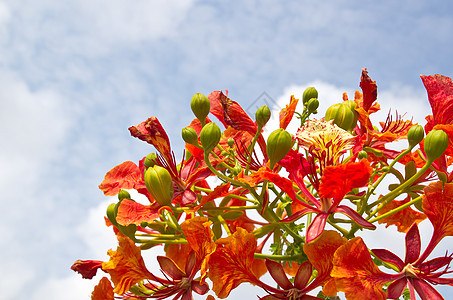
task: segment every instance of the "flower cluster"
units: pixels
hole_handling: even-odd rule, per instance
[[[328,108],[324,117],[314,118],[319,104],[317,90],[312,86],[303,93],[299,113],[296,109],[299,100],[292,96],[289,103],[279,114],[279,126],[265,139],[262,132],[271,116],[270,108],[264,105],[256,111],[255,121],[226,93],[217,90],[209,95],[195,94],[191,101],[191,108],[196,118],[181,131],[185,146],[183,158],[178,164],[166,133],[158,119],[154,116],[129,129],[131,135],[152,145],[156,151],[142,158],[138,163],[127,161],[109,170],[99,187],[105,195],[119,198],[107,208],[106,222],[118,239],[118,249],[108,251],[109,261],[77,260],[71,267],[85,278],[93,278],[98,271],[106,274],[92,291],[92,299],[193,299],[193,294],[205,295],[206,299],[227,298],[232,290],[246,282],[256,286],[261,299],[334,299],[342,291],[347,299],[416,299],[417,294],[423,300],[444,299],[436,289],[436,285],[453,285],[451,264],[453,255],[448,253],[441,257],[429,257],[442,239],[453,235],[453,173],[450,167],[453,163],[453,80],[441,75],[421,76],[432,110],[424,127],[398,115],[374,124],[369,116],[379,110],[376,84],[363,68],[360,83],[361,92],[357,91],[351,101],[345,93],[341,102]],[[375,230],[377,223],[395,226],[402,234],[400,243],[407,248],[404,259],[386,249],[386,240],[382,249],[369,249],[358,233]],[[143,252],[153,247],[162,247],[162,256],[157,256],[158,269],[148,269],[142,256]],[[424,237],[428,245],[423,249],[418,224],[427,219],[432,225],[432,235]],[[390,147],[391,142],[406,140],[407,149],[397,150]],[[286,130],[291,120],[300,122],[299,129],[292,134]],[[392,180],[388,188],[381,186],[384,178]]]

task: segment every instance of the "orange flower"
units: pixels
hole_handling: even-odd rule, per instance
[[[216,241],[216,250],[211,256],[209,262],[209,271],[208,275],[213,283],[213,290],[219,298],[225,298],[229,295],[230,291],[239,285],[244,282],[249,282],[253,284],[259,284],[260,282],[252,271],[252,267],[254,259],[254,255],[257,245],[254,235],[239,227],[236,232],[232,235],[226,238],[221,238]]]
[[[111,250],[107,251],[110,258],[109,262],[104,262],[102,265],[102,269],[111,275],[111,279],[115,286],[114,292],[121,295],[128,291],[132,285],[133,285],[144,279],[152,279],[155,277],[147,270],[142,257],[140,248],[136,246],[129,238],[119,233],[117,236],[119,243],[119,245],[116,251]]]
[[[113,288],[110,282],[107,277],[103,277],[95,287],[91,295],[91,299],[94,300],[114,300],[114,295]]]

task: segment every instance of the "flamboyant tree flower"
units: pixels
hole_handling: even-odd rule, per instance
[[[93,300],[114,300],[114,293],[113,288],[110,281],[109,281],[107,277],[103,277],[95,287],[92,293],[91,298]]]
[[[391,252],[385,249],[375,249],[371,250],[376,257],[396,270],[398,274],[387,274],[379,270],[372,260],[368,250],[366,246],[359,236],[349,241],[335,253],[333,262],[334,266],[333,270],[331,274],[335,279],[337,290],[344,291],[348,299],[398,299],[401,295],[405,287],[408,286],[412,300],[415,300],[415,292],[418,293],[422,300],[440,300],[445,299],[430,284],[446,284],[453,285],[453,278],[441,278],[442,275],[453,273],[449,268],[453,256],[440,257],[428,261],[424,261],[424,257],[420,255],[421,243],[420,236],[417,224],[414,224],[406,235],[406,255],[404,261]],[[391,283],[388,287],[386,293],[382,288],[387,283]]]

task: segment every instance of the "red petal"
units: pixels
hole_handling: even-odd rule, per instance
[[[169,139],[165,131],[160,123],[157,118],[153,116],[145,121],[135,126],[129,128],[131,135],[153,145],[164,157],[168,163],[171,163],[173,160]]]
[[[98,269],[102,267],[102,261],[90,260],[78,260],[74,262],[70,269],[81,274],[83,279],[92,279],[96,274]]]
[[[404,276],[403,278],[397,280],[390,284],[387,290],[387,297],[390,299],[399,299],[403,291],[407,285],[407,280]]]
[[[187,275],[170,259],[166,257],[162,256],[157,256],[157,259],[161,269],[174,280],[180,280]]]
[[[377,98],[377,87],[376,82],[371,80],[366,69],[362,69],[362,74],[361,79],[360,86],[363,92],[363,107],[368,113],[368,111],[374,102]]]
[[[108,172],[107,173],[103,181],[99,186],[106,196],[113,196],[118,194],[121,189],[135,189],[144,188],[145,186],[139,167],[134,163],[130,161],[127,161],[119,165],[118,165]]]
[[[405,264],[411,264],[415,262],[419,257],[420,256],[421,244],[420,235],[417,224],[414,224],[407,233],[405,239],[406,245],[406,249]]]
[[[342,200],[344,196],[354,188],[362,187],[367,185],[372,171],[369,162],[365,159],[363,159],[358,162],[349,162],[345,164],[341,164],[336,166],[329,166],[325,168],[321,181],[319,192],[320,197],[334,198],[337,203]]]
[[[402,271],[405,265],[405,263],[397,256],[393,253],[388,250],[384,249],[372,249],[373,254],[378,258],[383,261],[393,265],[397,267],[399,269],[398,270]]]
[[[311,224],[309,226],[307,230],[306,237],[306,243],[309,243],[313,241],[320,236],[323,231],[324,230],[327,219],[330,215],[326,213],[319,213],[313,220]]]
[[[451,78],[441,75],[436,74],[432,76],[426,76],[422,75],[421,78],[426,89],[428,94],[428,98],[433,112],[433,118],[434,124],[452,124],[453,120],[453,83]]]
[[[294,278],[294,287],[300,290],[304,289],[308,283],[312,275],[313,270],[312,265],[308,260],[300,265]]]
[[[359,225],[366,228],[370,229],[374,229],[377,227],[376,226],[369,222],[360,215],[354,210],[347,206],[343,205],[339,206],[335,209],[332,211],[342,213],[346,215]]]
[[[289,289],[293,288],[293,286],[286,276],[285,272],[281,264],[266,258],[266,266],[270,274],[277,284],[285,290],[289,290]]]
[[[292,119],[297,105],[299,100],[294,97],[294,95],[291,95],[290,102],[286,107],[282,109],[279,115],[280,127],[281,128],[286,129],[288,125]]]
[[[123,199],[118,208],[118,212],[116,220],[117,220],[118,224],[125,226],[132,224],[139,225],[143,222],[151,222],[160,216],[158,211],[160,207],[155,205],[151,206],[146,206],[128,199]]]
[[[421,298],[423,300],[444,300],[440,293],[429,284],[423,280],[421,280],[417,278],[408,278],[409,281],[413,286]]]

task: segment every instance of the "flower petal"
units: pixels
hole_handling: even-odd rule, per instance
[[[146,188],[143,178],[142,174],[138,166],[134,163],[130,161],[125,162],[116,166],[105,175],[103,182],[99,185],[99,189],[103,191],[106,196],[113,196],[118,194],[121,189],[133,189]]]
[[[110,282],[107,277],[103,277],[95,287],[91,295],[91,299],[94,300],[114,300],[114,295],[113,288]]]
[[[253,284],[259,284],[259,280],[255,276],[252,271],[252,264],[254,259],[254,255],[257,245],[256,239],[252,233],[248,233],[245,229],[238,227],[234,234],[226,238],[221,238],[216,241],[217,248],[209,260],[209,277],[213,283],[213,290],[219,298],[225,298],[229,295],[230,291],[239,285],[244,282],[249,282]]]
[[[285,290],[289,290],[289,289],[293,288],[293,284],[289,281],[283,268],[281,264],[266,258],[266,266],[269,272],[269,273],[278,285]]]
[[[363,92],[363,106],[364,110],[368,112],[371,107],[376,100],[377,98],[377,86],[375,81],[372,81],[368,74],[367,69],[362,69],[362,74],[361,79],[360,86]]]
[[[406,246],[405,264],[412,264],[420,257],[421,243],[420,235],[417,224],[414,224],[407,233],[405,238]]]
[[[78,260],[74,262],[74,263],[71,267],[72,270],[81,274],[83,279],[92,279],[96,274],[98,269],[102,267],[102,261],[90,260]]]
[[[123,199],[120,204],[118,208],[118,212],[116,220],[119,224],[123,226],[127,226],[131,224],[139,225],[143,222],[151,222],[156,219],[159,215],[159,208],[161,207],[156,205],[146,206],[131,200],[127,199]]]
[[[398,268],[399,271],[402,271],[405,265],[405,263],[397,256],[393,253],[386,249],[372,249],[373,254],[379,259]]]
[[[435,124],[451,124],[453,121],[453,83],[451,78],[442,75],[436,74],[437,75],[427,76],[421,75],[421,78],[425,87],[427,91],[428,97],[433,113],[433,122],[432,127]]]
[[[325,213],[319,213],[313,220],[311,224],[309,226],[307,230],[306,237],[306,243],[310,243],[319,237],[322,233],[325,227],[329,214]]]
[[[297,105],[299,100],[294,97],[294,95],[291,95],[290,101],[291,102],[287,105],[280,111],[279,116],[280,128],[286,129],[288,125],[292,119]]]
[[[413,286],[419,295],[422,300],[444,300],[444,299],[441,294],[428,283],[423,280],[416,278],[408,278],[409,281]]]
[[[176,280],[180,280],[187,275],[169,258],[164,256],[157,256],[157,259],[161,269],[163,271],[173,279]]]
[[[369,163],[366,159],[363,159],[358,162],[349,162],[345,164],[340,164],[336,166],[329,166],[325,168],[321,181],[319,192],[320,197],[334,198],[337,203],[342,200],[344,196],[354,188],[362,187],[367,185],[372,171],[372,169]]]
[[[407,285],[407,281],[406,276],[395,281],[388,286],[387,293],[387,297],[390,299],[399,299],[399,298]]]
[[[385,223],[387,228],[391,225],[396,225],[398,232],[407,232],[411,226],[415,223],[419,223],[425,219],[426,219],[426,215],[415,210],[410,207],[404,209],[385,218],[378,221],[379,224]],[[397,208],[411,200],[410,195],[403,200],[393,200],[382,208],[378,213],[378,215],[381,215],[396,208]]]
[[[335,278],[335,282],[338,290],[345,292],[346,298],[352,300],[373,299],[377,300],[386,299],[386,294],[382,289],[384,284],[398,279],[398,275],[389,275],[384,273],[375,265],[367,248],[363,241],[359,236],[350,240],[344,245],[338,248],[334,255],[333,262],[334,266],[330,275]]]

